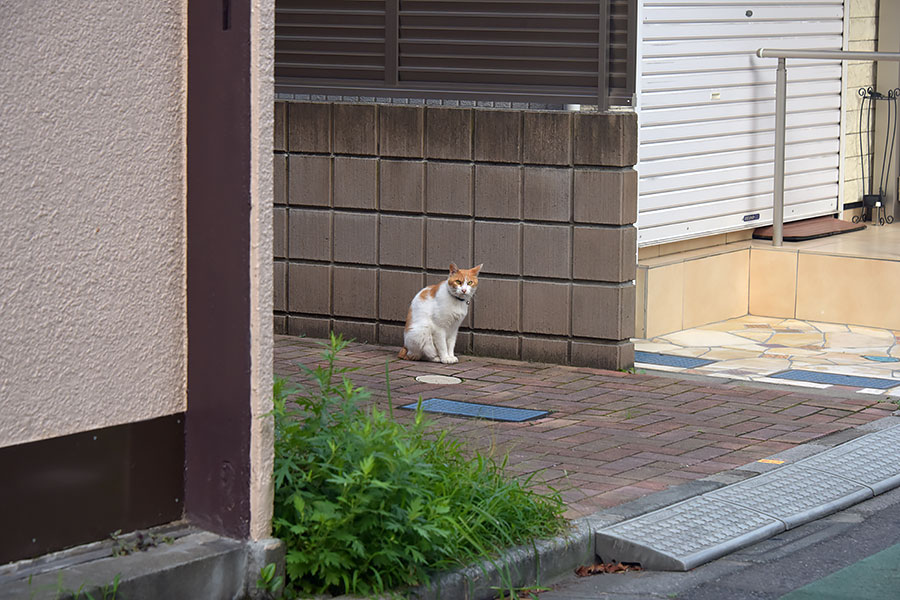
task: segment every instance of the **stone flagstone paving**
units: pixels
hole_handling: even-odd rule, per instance
[[[849,388],[861,393],[900,396],[900,332],[887,329],[755,316],[746,316],[643,340],[635,340],[635,350],[641,351],[714,360],[712,364],[680,371],[687,373],[756,381],[771,382],[770,375],[791,369],[895,380],[897,385],[889,389]],[[829,388],[824,384],[794,383],[808,387]],[[655,370],[675,370],[664,367],[645,365]]]
[[[350,379],[372,392],[374,402],[387,410],[385,371],[388,366],[395,419],[410,420],[413,412],[396,408],[422,398],[439,398],[552,411],[548,417],[520,424],[429,414],[434,426],[465,442],[466,448],[509,457],[508,470],[528,476],[559,491],[568,505],[567,517],[575,518],[683,483],[750,463],[825,435],[890,415],[898,406],[883,396],[850,393],[836,394],[808,388],[763,386],[747,382],[686,379],[677,374],[654,372],[632,374],[594,369],[464,356],[454,365],[396,360],[397,348],[353,343],[338,356],[341,365],[358,367]],[[303,381],[298,362],[312,367],[321,362],[322,340],[275,336],[275,373],[297,382]],[[429,374],[460,377],[463,381],[455,385],[437,385],[419,382],[414,378]]]

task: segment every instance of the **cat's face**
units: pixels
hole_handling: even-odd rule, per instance
[[[472,297],[477,289],[478,283],[478,274],[483,265],[479,265],[470,269],[460,269],[453,263],[451,263],[448,279],[449,292],[458,298],[464,299],[468,299]]]

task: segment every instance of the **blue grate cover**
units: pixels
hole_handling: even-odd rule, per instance
[[[866,388],[887,389],[900,385],[900,380],[878,378],[837,374],[832,373],[797,370],[789,370],[779,373],[769,375],[770,378],[783,379],[799,381]]]
[[[685,368],[694,368],[704,366],[716,362],[712,360],[663,354],[651,352],[635,351],[635,362]]]
[[[473,417],[499,421],[521,422],[547,415],[550,411],[545,411],[504,407],[473,403],[434,398],[422,401],[423,411]],[[418,403],[411,403],[400,408],[415,410]]]

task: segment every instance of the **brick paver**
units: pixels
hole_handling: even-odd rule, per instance
[[[770,389],[743,382],[721,384],[700,380],[683,380],[668,374],[630,374],[593,369],[464,356],[456,366],[396,360],[397,348],[352,343],[338,356],[340,365],[358,367],[350,376],[354,384],[369,389],[376,404],[387,407],[386,367],[389,371],[393,407],[432,397],[552,411],[548,417],[524,423],[507,423],[429,414],[435,426],[466,442],[468,448],[501,457],[507,453],[510,473],[534,476],[535,480],[560,492],[568,507],[567,517],[575,518],[673,486],[743,465],[831,433],[889,416],[897,407],[880,397],[847,393],[847,399],[805,388]],[[275,373],[297,382],[303,381],[298,362],[312,367],[322,362],[321,340],[276,335],[275,346]],[[418,383],[414,377],[425,374],[453,375],[465,380],[461,384],[440,386]],[[409,420],[413,412],[396,409],[395,418]]]

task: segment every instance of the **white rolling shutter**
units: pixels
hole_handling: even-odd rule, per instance
[[[841,50],[843,34],[843,0],[818,0],[788,3],[765,0],[644,0],[641,20],[639,187],[639,245],[643,246],[771,224],[773,195],[775,59],[757,59],[753,53],[760,47]],[[788,60],[788,76],[785,221],[832,213],[838,210],[841,93],[841,62]]]

